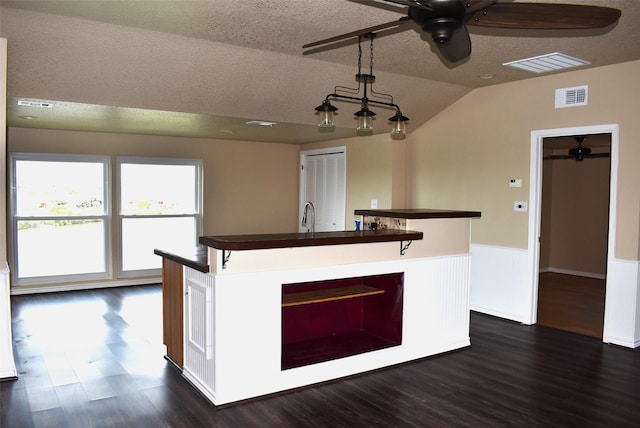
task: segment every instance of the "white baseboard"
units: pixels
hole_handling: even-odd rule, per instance
[[[545,268],[540,268],[539,273],[556,273],[589,278],[598,279],[602,279],[602,280],[606,279],[606,274],[601,274],[597,273],[589,272],[578,271],[565,269],[552,267],[543,267]]]
[[[11,295],[19,295],[68,291],[118,287],[155,284],[161,283],[162,279],[161,277],[148,277],[150,278],[136,279],[129,279],[113,281],[93,282],[83,283],[63,284],[36,286],[16,286],[11,288]]]

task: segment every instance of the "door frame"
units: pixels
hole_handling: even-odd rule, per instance
[[[344,207],[344,211],[342,214],[343,224],[342,231],[346,226],[346,190],[347,162],[346,158],[347,154],[347,146],[338,146],[336,147],[332,147],[301,151],[300,154],[300,164],[299,187],[299,204],[298,222],[302,217],[304,208],[306,201],[305,197],[306,181],[306,164],[307,166],[306,159],[309,156],[313,156],[333,154],[342,153],[344,156],[344,167],[345,173],[344,180],[342,184],[345,196]],[[298,230],[300,227],[298,224]]]
[[[615,258],[617,199],[619,132],[619,124],[599,125],[539,130],[531,131],[530,179],[529,200],[528,235],[528,273],[531,285],[530,304],[530,324],[535,324],[537,320],[539,269],[541,217],[543,142],[545,138],[553,137],[594,134],[610,134],[611,136],[609,220],[607,262],[607,272],[611,272],[613,262]],[[609,293],[606,293],[603,337],[607,338],[608,303]],[[609,275],[607,275],[605,286],[608,290],[608,281]]]

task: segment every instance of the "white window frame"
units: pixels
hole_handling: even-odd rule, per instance
[[[196,226],[194,248],[198,243],[197,241],[202,229],[203,185],[202,161],[198,159],[176,158],[138,157],[125,156],[117,157],[116,164],[116,174],[118,183],[116,187],[116,214],[113,215],[117,220],[118,247],[117,258],[118,278],[125,278],[145,276],[157,276],[161,274],[162,268],[155,269],[133,270],[123,271],[123,245],[122,228],[123,220],[130,218],[157,218],[180,217],[194,217]],[[194,214],[156,215],[126,215],[122,214],[121,200],[121,164],[173,165],[186,165],[195,166],[197,179],[194,187],[196,205]],[[167,248],[166,251],[171,251],[171,248]]]
[[[112,274],[111,250],[112,246],[111,239],[110,199],[111,193],[110,156],[100,155],[56,154],[48,153],[16,153],[9,153],[9,199],[10,207],[9,212],[10,226],[8,231],[10,242],[10,260],[12,280],[12,286],[22,286],[46,283],[71,282],[104,279],[110,278]],[[103,206],[104,210],[102,215],[86,216],[91,218],[102,219],[104,226],[104,260],[105,272],[62,275],[55,275],[21,278],[18,266],[18,235],[17,230],[19,221],[29,220],[33,221],[50,220],[48,219],[59,220],[69,217],[57,216],[47,216],[41,217],[27,216],[23,217],[17,214],[17,201],[16,172],[15,166],[17,161],[66,162],[81,162],[102,163],[103,167],[104,189]]]

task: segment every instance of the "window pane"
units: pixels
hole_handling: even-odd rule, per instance
[[[33,217],[80,216],[103,215],[105,210],[103,201],[105,180],[103,163],[17,160],[15,166],[16,202],[16,215],[22,217]]]
[[[123,218],[122,223],[122,271],[154,269],[159,269],[162,265],[162,259],[153,253],[154,248],[177,250],[178,253],[182,250],[192,251],[196,243],[196,221],[194,217],[169,217],[165,218]]]
[[[194,165],[131,164],[122,163],[120,169],[120,209],[122,215],[155,215],[178,214],[195,214],[197,209],[195,185],[197,181],[196,173],[197,169]]]
[[[17,255],[18,273],[21,278],[96,273],[106,272],[105,261],[105,225],[103,220],[91,219],[84,220],[18,221],[17,242]]]

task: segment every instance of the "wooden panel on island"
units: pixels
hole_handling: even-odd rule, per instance
[[[183,367],[183,298],[184,294],[183,289],[183,265],[167,258],[163,258],[162,281],[163,324],[163,342],[167,349],[166,358],[181,368]]]
[[[390,274],[301,283],[283,284],[282,289],[282,362],[281,366],[283,370],[335,359],[399,345],[402,339],[403,272]]]

